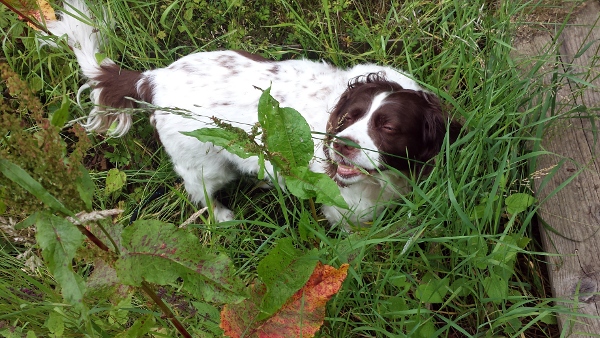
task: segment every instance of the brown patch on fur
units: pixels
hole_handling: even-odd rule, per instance
[[[235,62],[234,64],[235,59],[233,56],[229,55],[220,55],[217,60],[220,66],[229,69],[235,67]]]
[[[186,73],[191,73],[195,74],[199,76],[203,76],[205,75],[201,70],[186,62],[175,62],[177,63],[168,66],[167,69],[175,70],[178,71],[180,70]]]
[[[151,103],[153,99],[153,87],[149,80],[145,78],[144,79],[143,78],[138,86],[138,90],[140,101]]]
[[[148,102],[152,102],[153,96],[153,88],[147,79],[144,79],[141,72],[124,70],[115,64],[100,66],[102,73],[92,79],[98,83],[94,87],[101,89],[98,103],[102,106],[117,108],[133,108],[137,106],[135,102],[127,98],[128,97],[141,101]],[[139,86],[138,92],[138,82],[142,81]]]
[[[235,52],[242,56],[243,56],[253,61],[260,62],[274,62],[262,56],[257,54],[253,54],[246,51],[240,50],[235,50]]]
[[[280,66],[278,65],[276,65],[267,70],[273,74],[278,74],[280,70]]]

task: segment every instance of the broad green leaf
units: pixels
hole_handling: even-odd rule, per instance
[[[220,319],[220,312],[218,308],[210,304],[203,302],[192,302],[192,304],[197,311],[195,318],[199,321],[199,325],[198,330],[206,334],[199,337],[223,337],[223,330],[219,327]]]
[[[96,53],[95,56],[95,58],[98,64],[101,64],[103,60],[107,58],[107,55],[103,53]]]
[[[470,215],[470,219],[473,220],[477,220],[482,219],[485,214],[485,210],[486,206],[485,204],[475,205]]]
[[[126,173],[115,168],[111,168],[108,172],[106,179],[105,195],[108,196],[115,192],[119,191],[125,186],[127,178]]]
[[[41,91],[44,86],[44,82],[42,78],[36,74],[32,74],[31,78],[27,80],[30,89],[34,92],[38,92]]]
[[[39,218],[38,212],[34,212],[34,213],[30,215],[26,218],[20,222],[16,224],[14,228],[17,230],[23,229],[34,225],[37,220],[38,216]]]
[[[444,298],[448,292],[449,282],[448,278],[439,279],[438,277],[431,273],[427,273],[423,278],[422,282],[417,288],[415,295],[421,302],[428,303],[443,303]]]
[[[540,321],[546,324],[551,325],[556,325],[558,322],[555,314],[549,310],[545,311],[547,312],[543,312],[539,315]]]
[[[53,112],[51,116],[51,124],[59,128],[61,128],[65,125],[69,118],[69,114],[70,102],[66,94],[64,96],[63,94],[63,99],[60,107]]]
[[[138,286],[144,281],[161,285],[166,285],[174,282],[180,277],[183,281],[183,288],[195,296],[203,299],[208,302],[221,303],[233,303],[241,301],[244,297],[244,286],[241,280],[235,274],[235,270],[230,259],[225,254],[215,254],[200,245],[198,238],[184,229],[180,229],[171,224],[164,223],[156,220],[138,220],[123,230],[122,239],[122,244],[125,249],[118,260],[116,266],[118,276],[122,283],[129,285]]]
[[[150,314],[143,316],[139,318],[126,330],[116,335],[115,338],[132,338],[143,337],[154,327],[155,323],[154,315]]]
[[[321,173],[316,173],[311,171],[306,167],[296,167],[291,169],[291,176],[286,176],[286,185],[292,194],[302,199],[307,199],[312,197],[316,197],[316,202],[335,206],[347,209],[348,205],[341,195],[339,190],[339,186],[328,175]]]
[[[391,277],[390,276],[389,283],[397,287],[400,291],[395,293],[398,294],[403,294],[407,292],[410,288],[412,282],[408,281],[406,275],[396,275]]]
[[[496,274],[504,276],[507,273],[512,274],[513,272],[517,254],[529,243],[530,239],[526,237],[521,237],[515,234],[504,236],[495,246],[492,252],[488,257],[489,266]]]
[[[82,278],[73,271],[72,262],[76,252],[82,245],[84,240],[84,236],[76,226],[65,219],[51,214],[47,212],[40,212],[36,223],[37,227],[36,239],[42,250],[42,255],[47,265],[49,270],[54,276],[61,288],[63,296],[66,302],[72,305],[78,310],[84,310],[83,297],[85,293],[85,284]]]
[[[279,103],[270,94],[270,88],[264,90],[259,100],[258,109],[258,119],[266,135],[266,145],[271,153],[277,154],[273,160],[277,166],[281,169],[300,167],[307,167],[313,156],[314,148],[310,127],[302,115],[292,108],[280,108]]]
[[[468,238],[467,243],[466,252],[470,255],[474,255],[477,257],[483,257],[487,255],[488,250],[488,246],[485,239],[480,236],[473,236]]]
[[[472,284],[468,279],[464,278],[459,278],[454,281],[450,287],[453,293],[463,297],[467,296],[473,292],[471,285]]]
[[[115,268],[101,257],[96,257],[93,262],[93,271],[86,279],[86,298],[101,299],[110,299],[111,302],[120,301],[124,299],[129,299],[131,294],[136,290],[133,286],[122,284],[117,275]]]
[[[86,168],[82,164],[80,167],[81,176],[78,177],[76,181],[76,187],[82,200],[83,200],[88,211],[92,209],[92,203],[95,187],[95,186]]]
[[[507,318],[505,325],[504,323],[504,329],[503,331],[509,336],[515,336],[516,333],[520,330],[523,325],[520,318],[518,317]]]
[[[501,262],[506,262],[515,259],[518,252],[522,249],[529,243],[530,239],[526,237],[521,237],[515,234],[504,236],[501,241],[496,244],[490,256],[495,259]]]
[[[356,232],[348,235],[346,238],[339,240],[336,246],[336,253],[341,262],[345,263],[349,263],[353,262],[356,258],[362,257],[365,246],[367,240],[366,236],[364,232]]]
[[[517,214],[524,211],[531,206],[535,202],[535,198],[529,194],[523,193],[516,193],[509,196],[505,199],[506,208],[508,213],[512,215]]]
[[[507,299],[508,295],[508,281],[501,277],[494,274],[483,279],[483,286],[484,290],[494,303],[498,304]]]
[[[56,337],[62,337],[63,335],[65,326],[62,314],[59,313],[54,311],[50,311],[48,318],[46,322],[46,326],[47,326],[49,331]]]
[[[388,299],[388,301],[389,305],[387,307],[388,311],[392,312],[399,312],[409,310],[409,308],[406,301],[407,296],[394,296]]]
[[[58,211],[66,215],[74,216],[74,213],[69,210],[57,199],[52,195],[38,182],[29,175],[25,170],[5,159],[0,159],[0,170],[6,177],[20,186],[32,194],[53,210]]]
[[[432,317],[425,318],[421,315],[415,315],[410,317],[406,322],[407,331],[410,337],[421,338],[433,338],[438,336],[434,334],[436,333],[436,328],[432,321]]]
[[[126,325],[129,319],[129,314],[127,309],[133,308],[132,301],[132,294],[130,294],[125,297],[121,298],[116,305],[113,305],[108,312],[108,322],[112,325],[122,325],[122,326]]]
[[[259,277],[265,285],[267,289],[261,305],[261,312],[256,320],[262,320],[268,318],[281,308],[289,298],[305,284],[311,275],[318,261],[315,249],[305,254],[293,246],[291,238],[283,238],[278,240],[274,248],[258,263],[257,272]]]
[[[298,230],[300,237],[301,241],[308,241],[309,238],[312,239],[316,236],[310,231],[314,229],[316,225],[311,221],[310,213],[306,210],[302,209],[301,212],[300,217],[298,221]]]
[[[523,249],[528,245],[531,240],[531,239],[526,237],[522,237],[517,239],[516,240],[516,244],[519,248]],[[517,236],[516,234],[512,236]]]
[[[242,158],[247,158],[251,156],[255,156],[259,154],[248,153],[245,149],[245,147],[250,141],[247,134],[241,129],[238,133],[232,131],[219,128],[202,128],[189,132],[181,132],[182,134],[193,137],[202,142],[209,142],[217,146],[221,147],[234,154]]]
[[[9,327],[11,328],[1,329],[0,330],[0,336],[6,338],[22,338],[22,329],[19,327],[15,327],[17,328]]]

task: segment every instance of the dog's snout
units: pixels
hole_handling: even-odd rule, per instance
[[[334,140],[332,145],[334,150],[338,153],[345,157],[352,157],[356,153],[357,153],[360,147],[354,139],[350,138],[345,138],[339,137]]]

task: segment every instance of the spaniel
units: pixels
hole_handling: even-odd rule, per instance
[[[315,156],[309,168],[315,172],[326,173],[337,182],[348,209],[324,205],[321,210],[331,224],[361,224],[369,221],[382,210],[384,204],[409,191],[408,172],[427,172],[435,155],[439,152],[448,129],[452,141],[456,136],[457,125],[444,113],[436,96],[424,90],[406,74],[393,68],[371,64],[358,65],[343,70],[326,63],[303,60],[270,61],[257,55],[239,51],[200,52],[183,57],[167,67],[140,72],[122,69],[108,57],[98,63],[96,58],[101,40],[94,28],[65,13],[61,20],[47,23],[49,31],[56,36],[66,36],[88,81],[84,87],[91,87],[90,99],[95,104],[84,126],[91,131],[108,132],[115,136],[124,135],[132,124],[132,115],[123,109],[144,106],[140,102],[149,103],[154,110],[151,120],[192,201],[205,206],[210,202],[217,222],[234,219],[232,211],[214,199],[214,193],[241,175],[256,175],[260,171],[258,158],[243,159],[210,143],[205,143],[181,133],[212,126],[211,117],[216,117],[248,130],[257,122],[257,104],[261,93],[257,88],[271,87],[271,95],[283,106],[294,108],[302,114],[316,135],[325,135],[315,142]],[[77,12],[89,16],[89,11],[81,0],[69,0],[68,4]],[[273,168],[267,162],[266,171],[273,178]],[[190,116],[177,111],[187,111]]]

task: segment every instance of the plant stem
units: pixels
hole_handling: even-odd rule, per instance
[[[174,315],[170,309],[154,291],[151,287],[149,283],[142,281],[142,288],[145,293],[157,304],[168,319],[172,322],[175,327],[183,336],[187,338],[191,338],[191,335],[179,321]]]
[[[80,224],[75,226],[91,241],[97,246],[104,251],[110,251],[110,250],[106,244],[105,244],[98,238],[86,228],[82,225]]]
[[[309,204],[312,215],[315,221],[318,221],[316,209],[313,199],[314,198],[309,198]]]
[[[112,237],[101,224],[98,223],[98,226],[100,229],[106,236],[113,246],[114,248],[115,253],[120,256],[120,252],[119,248],[116,243]]]

